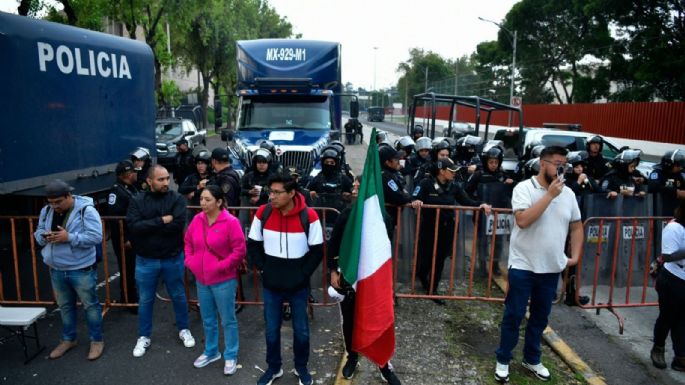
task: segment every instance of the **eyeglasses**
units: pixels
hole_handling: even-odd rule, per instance
[[[287,191],[283,190],[267,190],[268,195],[279,195],[285,193],[287,193]]]
[[[545,162],[546,162],[555,166],[556,167],[564,166],[567,163],[565,162],[552,162],[548,160],[544,159],[541,160]]]

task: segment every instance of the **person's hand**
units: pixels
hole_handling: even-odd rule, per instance
[[[255,187],[254,187],[248,191],[248,194],[252,196],[259,196],[260,194],[260,190],[259,190]]]
[[[581,173],[578,177],[578,184],[581,185],[587,180],[587,175],[585,173]]]
[[[621,192],[622,195],[627,196],[633,196],[634,194],[634,190],[628,189],[622,189]]]
[[[476,171],[477,167],[476,165],[469,165],[467,168],[467,170],[469,174],[473,174]]]
[[[579,261],[579,255],[578,255],[569,259],[568,259],[567,263],[567,267],[571,267],[577,265]]]
[[[250,198],[249,201],[251,205],[255,205],[258,202],[259,198],[258,196],[254,196]]]
[[[126,250],[130,250],[132,247],[131,243],[130,241],[126,241],[124,244],[124,246]]]
[[[201,179],[198,184],[197,189],[200,190],[205,188],[208,181],[208,179]]]
[[[637,177],[633,178],[635,183],[639,185],[644,183],[644,181],[645,181],[643,177]]]
[[[162,216],[163,223],[166,224],[171,223],[173,220],[173,216],[171,215],[164,215],[166,216]]]
[[[318,196],[319,195],[315,192],[317,191],[310,191],[310,195],[311,199],[316,199]]]
[[[68,242],[69,238],[69,234],[68,233],[63,227],[59,226],[58,227],[58,231],[50,232],[46,238],[47,241],[53,243],[61,243]]]
[[[417,209],[421,207],[422,207],[423,203],[421,200],[415,200],[411,202],[411,204],[412,208]]]
[[[338,289],[340,288],[340,273],[337,271],[331,271],[330,278],[330,283],[333,288]]]
[[[564,183],[562,179],[554,179],[548,188],[548,192],[547,193],[551,195],[552,198],[556,198],[563,191]]]
[[[610,199],[616,198],[618,195],[618,193],[614,191],[611,191],[607,194],[607,198]]]
[[[350,201],[351,199],[352,194],[348,192],[343,192],[342,195],[342,199],[346,201]]]
[[[195,193],[195,191],[193,191],[191,192],[187,194],[186,193],[186,197],[189,201],[190,200],[194,197]]]
[[[505,179],[504,183],[506,184],[510,184],[514,183],[513,179],[509,178]]]
[[[644,197],[646,194],[646,192],[644,191],[640,191],[638,194],[639,197]]]
[[[492,206],[485,203],[484,203],[479,206],[480,210],[481,208],[485,213],[486,215],[490,215],[492,210]]]

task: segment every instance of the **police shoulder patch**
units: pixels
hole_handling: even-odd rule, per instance
[[[116,204],[116,198],[117,198],[115,193],[110,193],[108,197],[108,203],[109,205],[113,205]]]
[[[421,188],[420,186],[416,186],[412,194],[414,196],[418,195],[418,192],[419,194]]]
[[[650,175],[650,179],[652,180],[656,180],[659,179],[659,173],[657,172],[652,172]]]
[[[228,193],[231,189],[231,187],[230,183],[226,183],[222,184],[221,188],[224,194]]]
[[[602,183],[602,189],[606,190],[608,187],[609,182],[608,180],[604,180]]]
[[[399,190],[399,188],[397,184],[396,184],[394,180],[390,180],[387,184],[390,189],[395,192]]]

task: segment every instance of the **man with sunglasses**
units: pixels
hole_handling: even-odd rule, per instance
[[[49,355],[50,360],[59,358],[77,345],[77,318],[76,304],[78,299],[83,305],[90,338],[90,349],[87,358],[92,361],[100,357],[104,348],[102,332],[102,322],[101,307],[96,291],[97,276],[96,261],[96,245],[102,242],[102,230],[101,219],[93,204],[92,198],[72,194],[73,188],[61,180],[55,180],[44,186],[48,204],[41,211],[37,228],[34,234],[35,241],[42,247],[41,253],[45,264],[49,266],[52,285],[62,321],[62,336],[59,344]]]
[[[530,315],[526,329],[523,366],[544,382],[551,378],[550,371],[541,364],[541,340],[543,331],[547,325],[561,272],[568,266],[577,265],[583,246],[583,231],[580,211],[573,191],[564,184],[563,175],[567,150],[561,147],[551,146],[544,149],[540,156],[540,172],[535,176],[518,184],[513,191],[512,206],[515,222],[510,242],[509,259],[508,288],[501,328],[500,345],[496,352],[497,360],[494,378],[501,383],[509,380],[509,363],[519,338],[519,329],[530,299]],[[570,231],[571,259],[565,255],[565,242]]]

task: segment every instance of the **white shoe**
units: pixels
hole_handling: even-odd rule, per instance
[[[192,335],[189,329],[184,329],[179,332],[179,338],[182,340],[185,347],[190,348],[195,346],[195,340]]]
[[[502,364],[498,362],[496,363],[495,376],[496,381],[503,383],[508,382],[509,380],[509,365],[507,364]]]
[[[136,357],[141,357],[146,353],[146,349],[150,346],[151,342],[150,338],[142,336],[140,337],[139,337],[135,346],[133,350],[133,356]]]
[[[235,360],[225,360],[224,373],[224,375],[231,375],[237,372],[237,361]]]
[[[539,363],[535,365],[528,364],[526,361],[522,361],[522,363],[523,367],[529,370],[535,374],[540,380],[545,381],[549,381],[551,377],[551,375],[548,369],[541,363]]]

